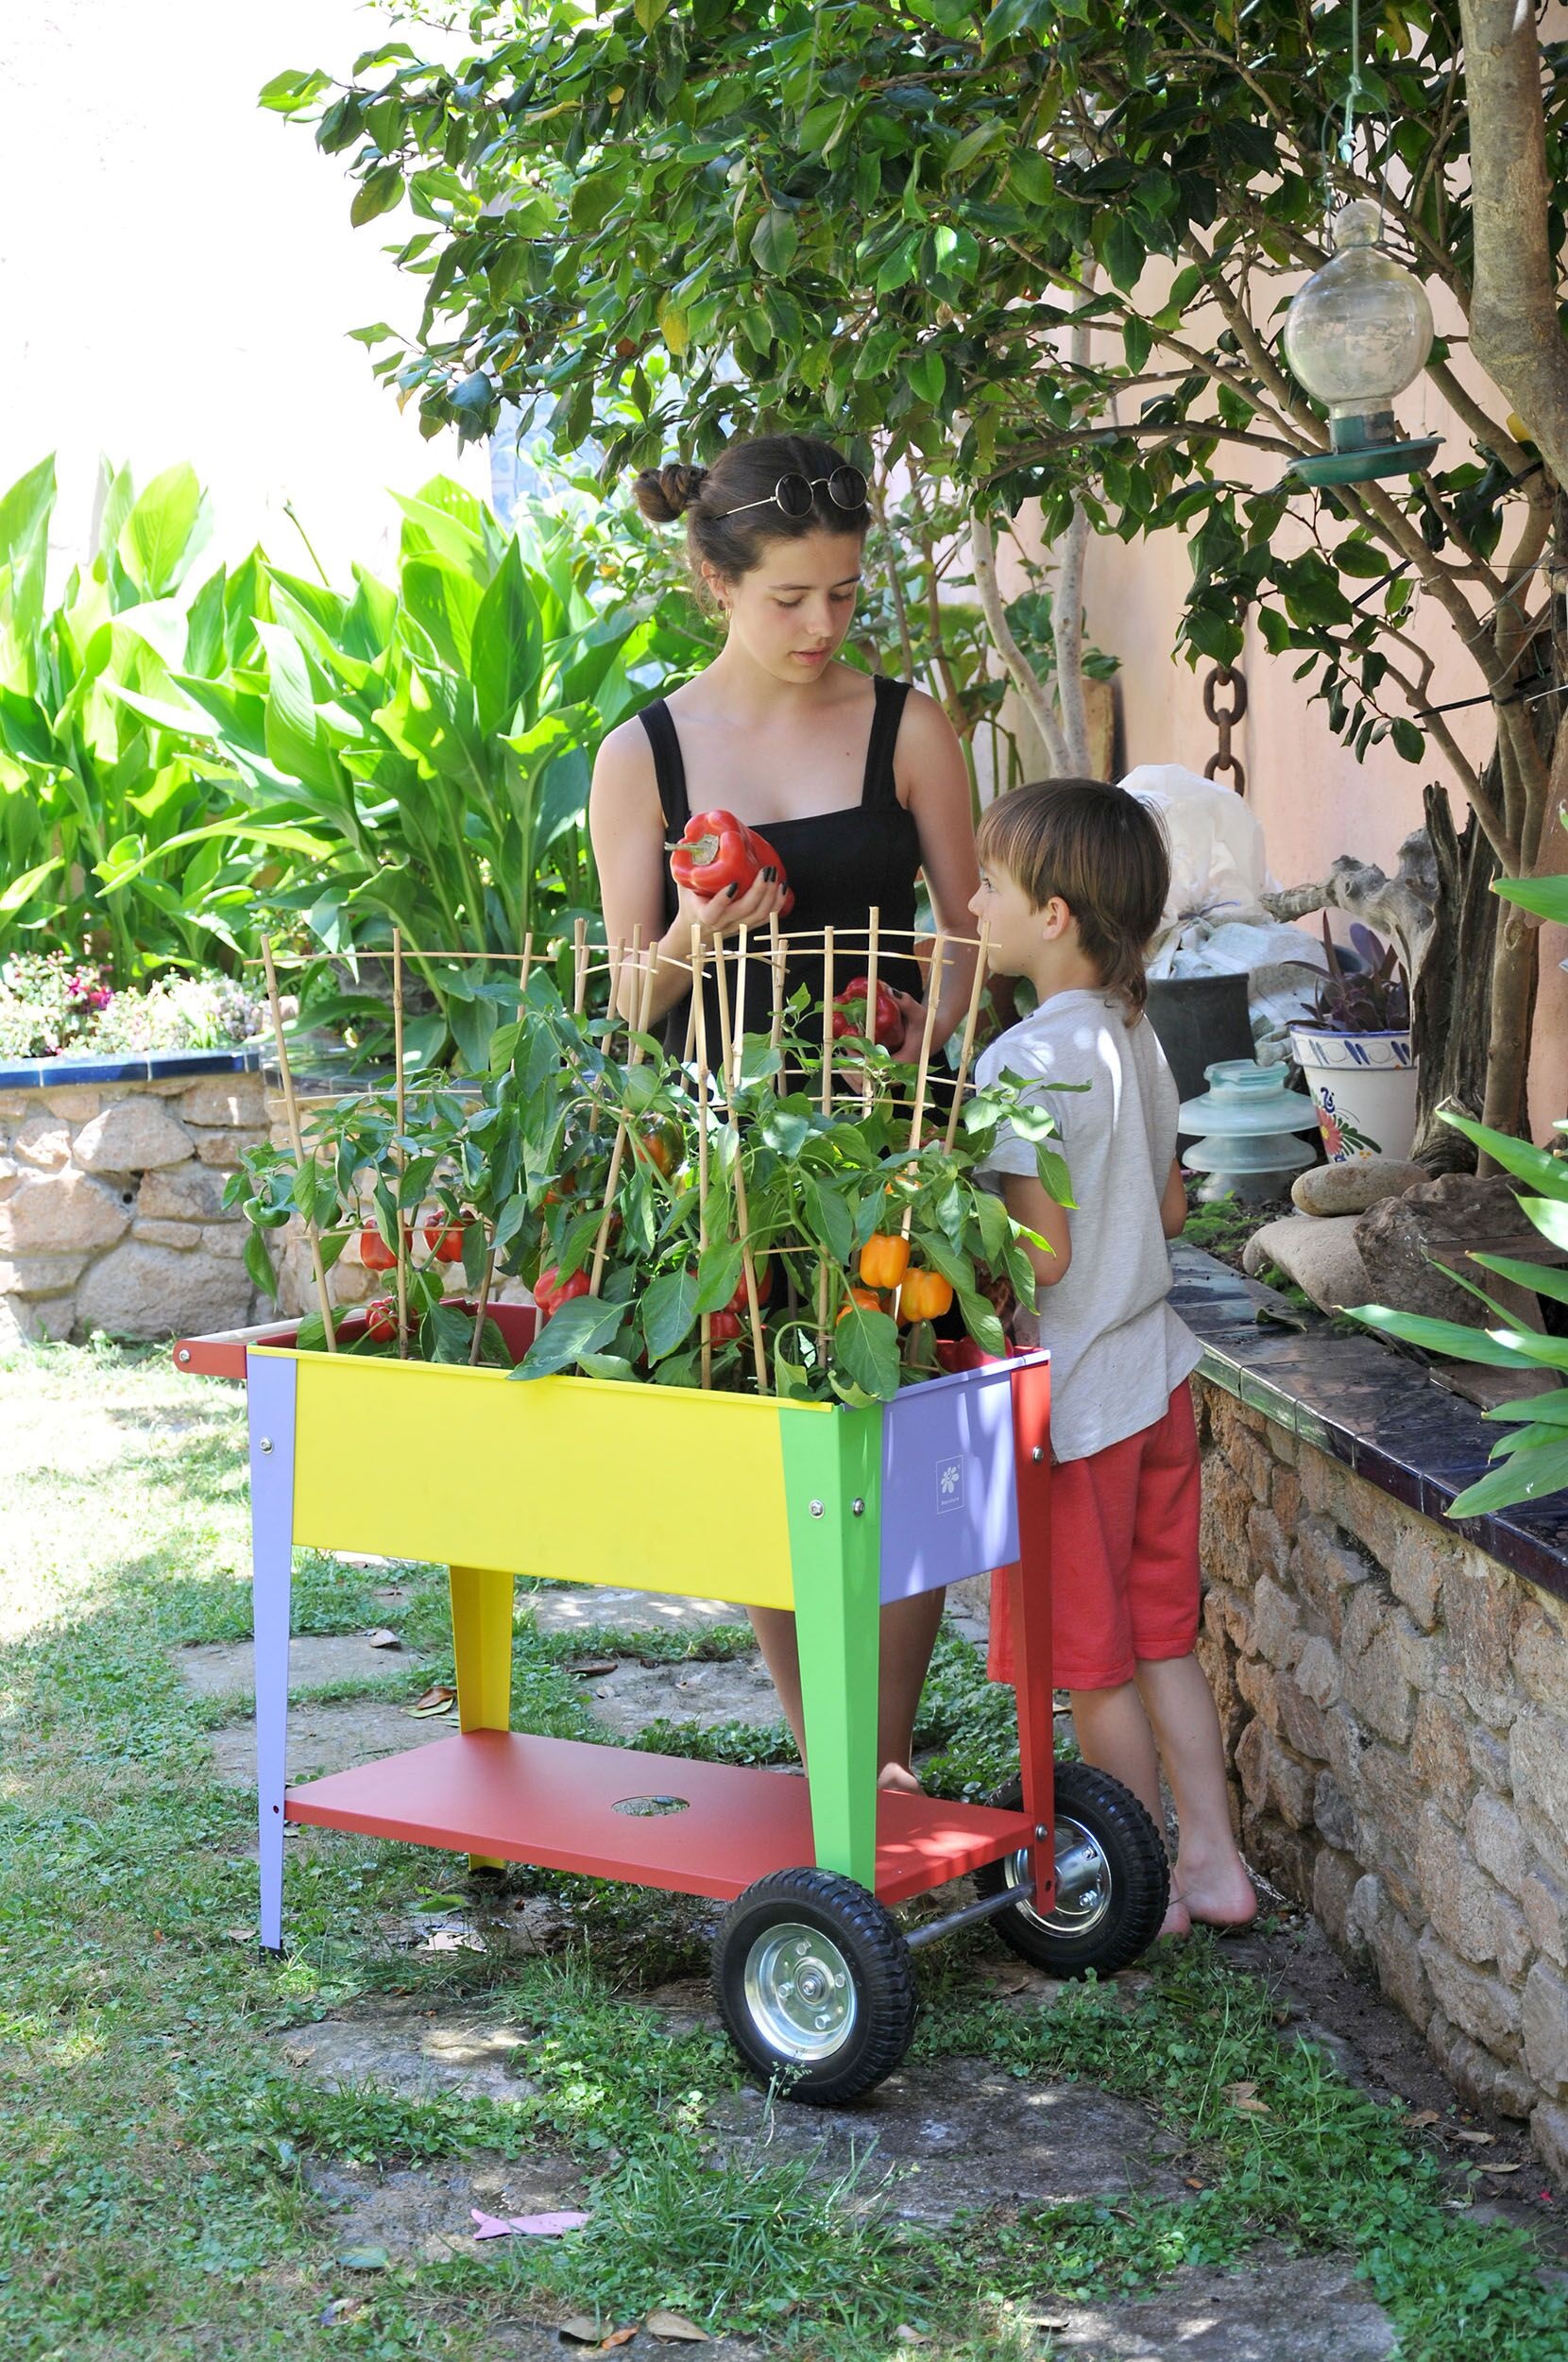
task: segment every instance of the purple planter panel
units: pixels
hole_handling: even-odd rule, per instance
[[[903,1392],[883,1410],[880,1596],[886,1604],[1012,1563],[1018,1555],[1011,1377],[1017,1363],[1009,1361],[946,1377]]]

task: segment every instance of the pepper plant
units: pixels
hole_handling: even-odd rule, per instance
[[[277,1290],[265,1236],[298,1216],[316,1228],[328,1268],[362,1224],[404,1259],[406,1316],[401,1332],[392,1300],[370,1321],[339,1315],[339,1350],[444,1361],[509,1361],[500,1330],[477,1310],[500,1280],[524,1280],[546,1316],[516,1374],[523,1378],[571,1370],[603,1379],[749,1391],[758,1380],[745,1258],[751,1258],[767,1387],[786,1396],[863,1403],[955,1365],[955,1354],[999,1355],[1007,1349],[1001,1310],[1035,1298],[1030,1240],[978,1175],[1004,1121],[1035,1141],[1041,1181],[1064,1205],[1072,1201],[1051,1119],[1005,1080],[911,1131],[913,1071],[859,1034],[832,1044],[844,1096],[821,1099],[821,1011],[793,1010],[778,1040],[749,1035],[738,1043],[724,1100],[652,1036],[571,1009],[543,968],[489,1043],[489,1073],[470,1090],[425,1074],[407,1081],[401,1129],[395,1094],[383,1087],[349,1097],[314,1121],[303,1160],[269,1143],[249,1152],[228,1191],[252,1223],[247,1260],[259,1286]],[[469,1305],[445,1300],[444,1243],[460,1235]],[[326,1344],[319,1314],[300,1329],[302,1347]]]

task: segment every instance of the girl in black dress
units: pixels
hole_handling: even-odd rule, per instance
[[[685,520],[690,567],[700,597],[724,613],[725,645],[704,673],[611,732],[599,751],[588,809],[608,942],[656,946],[650,1013],[679,1054],[686,1040],[691,925],[711,939],[766,927],[782,901],[782,887],[762,877],[743,896],[702,900],[673,882],[666,848],[695,811],[725,809],[762,830],[779,854],[796,899],[783,934],[817,937],[827,925],[864,948],[873,908],[894,938],[878,969],[897,994],[906,1030],[895,1055],[916,1057],[926,1023],[921,967],[895,945],[914,924],[916,875],[923,871],[939,928],[963,938],[978,881],[965,762],[941,706],[919,690],[834,661],[853,621],[869,516],[865,479],[827,443],[805,436],[770,436],[730,445],[709,469],[671,465],[639,476],[634,488],[643,513],[657,523]],[[882,1785],[912,1787],[911,1734],[944,1598],[936,1591],[883,1611],[879,1745]],[[777,1610],[752,1610],[752,1620],[798,1744],[803,1737],[793,1617]],[[940,1047],[962,1020],[971,989],[973,951],[954,950],[945,961],[931,1038]],[[822,991],[822,956],[790,955],[784,989]],[[707,1012],[708,1042],[717,1043],[716,1015]]]

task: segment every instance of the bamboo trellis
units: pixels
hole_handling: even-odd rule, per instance
[[[687,998],[684,1064],[692,1073],[697,1117],[699,1255],[710,1244],[710,1132],[722,1121],[731,1134],[734,1197],[755,1377],[759,1393],[769,1392],[765,1334],[739,1138],[737,1107],[753,970],[767,971],[768,1046],[779,1058],[774,1085],[785,1089],[786,970],[792,958],[822,963],[821,1061],[815,1098],[825,1116],[842,1103],[868,1115],[877,1100],[878,1052],[840,1053],[834,1036],[835,982],[842,964],[863,958],[867,986],[863,1037],[874,1042],[878,982],[888,957],[929,959],[925,1012],[912,1096],[908,1154],[918,1155],[930,1089],[939,1002],[949,958],[976,955],[956,1066],[944,1079],[952,1095],[943,1143],[953,1148],[971,1070],[989,947],[989,927],[972,937],[883,927],[874,908],[866,929],[785,933],[774,915],[764,950],[741,928],[735,940],[707,937],[694,925],[687,959],[644,942],[636,928],[629,951],[619,942],[597,955],[588,943],[586,919],[576,919],[571,940],[571,1008],[576,1019],[586,1020],[597,984],[605,988],[609,1039],[618,1030],[628,971],[632,978],[627,1064],[643,1063],[660,979],[673,970],[677,987],[666,1006]],[[410,961],[518,966],[520,1012],[538,955],[531,931],[520,954],[408,947],[397,931],[391,947],[396,1156],[400,1173],[406,1165],[409,1081],[404,1053],[405,964]],[[278,986],[276,949],[267,939],[261,951],[292,1150],[302,1167],[308,1156]],[[589,1277],[589,1293],[600,1292],[632,1117],[619,1109]],[[357,1225],[324,1227],[311,1214],[303,1220],[328,1350],[338,1349],[322,1245]],[[400,1211],[396,1251],[399,1351],[408,1356],[408,1230]],[[830,1265],[825,1249],[805,1247],[816,1264],[815,1326],[819,1359],[827,1359]],[[477,1365],[495,1276],[495,1241],[486,1239],[469,1359]],[[700,1320],[702,1384],[712,1384],[711,1314]],[[710,974],[718,1018],[719,1066],[711,1066],[707,988]],[[790,1302],[796,1300],[793,1275],[785,1271]],[[552,942],[542,955],[552,961],[562,946]]]

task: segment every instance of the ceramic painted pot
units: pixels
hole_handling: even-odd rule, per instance
[[[1328,1162],[1352,1162],[1374,1155],[1407,1158],[1416,1134],[1417,1072],[1408,1029],[1353,1035],[1306,1025],[1291,1028],[1292,1048],[1313,1097]]]

